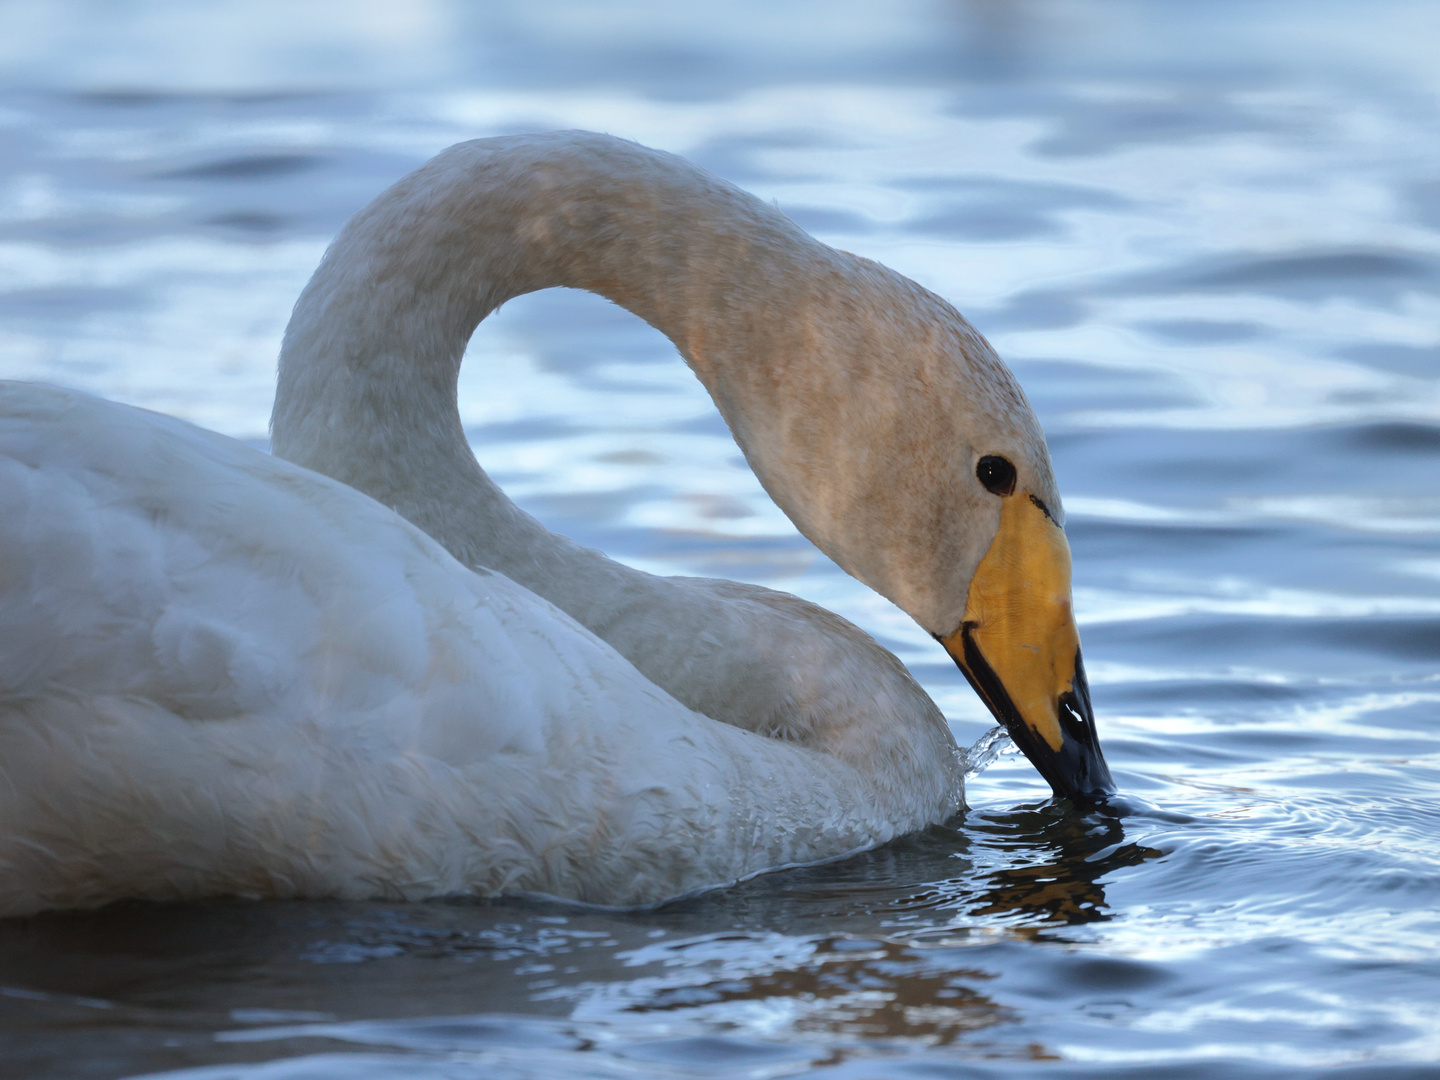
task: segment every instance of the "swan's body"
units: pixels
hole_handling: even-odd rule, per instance
[[[55,390],[8,384],[0,392],[0,915],[135,896],[405,896],[533,891],[610,903],[650,902],[778,865],[830,857],[944,819],[962,803],[958,761],[944,719],[896,660],[850,624],[805,602],[750,585],[644,576],[546,531],[502,496],[470,456],[455,408],[455,381],[465,344],[479,319],[512,295],[557,284],[600,290],[667,332],[711,391],[762,482],[807,536],[941,637],[1002,719],[1060,732],[1028,696],[1084,691],[1071,635],[1036,645],[1026,602],[1068,621],[1068,583],[1015,586],[1016,566],[1059,567],[1058,502],[1038,426],[1005,368],[950,307],[893,272],[817,244],[772,209],[672,157],[597,135],[487,140],[454,148],[383,195],[349,224],[302,297],[286,336],[274,422],[275,452],[347,485],[169,419]],[[976,484],[974,459],[1004,453],[1029,501]],[[1042,601],[1003,602],[1027,589]]]
[[[6,383],[0,395],[0,535],[4,550],[0,722],[0,912],[8,914],[136,896],[170,899],[209,894],[412,897],[525,889],[622,903],[657,899],[754,870],[862,846],[944,814],[953,804],[944,766],[920,772],[929,805],[895,791],[916,779],[716,723],[681,706],[558,610],[499,574],[469,572],[392,512],[344,486],[177,421],[63,392]],[[944,735],[932,726],[909,732],[920,755],[945,762]]]

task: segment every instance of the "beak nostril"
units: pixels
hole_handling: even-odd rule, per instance
[[[1090,727],[1086,717],[1085,710],[1079,707],[1079,703],[1073,692],[1067,692],[1058,699],[1058,710],[1059,718],[1063,726],[1075,737],[1083,737],[1083,733],[1087,733]]]

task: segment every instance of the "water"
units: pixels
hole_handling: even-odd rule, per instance
[[[454,140],[558,125],[603,129],[685,154],[779,205],[824,240],[884,261],[957,302],[1014,366],[1045,423],[1069,515],[1079,614],[1101,736],[1125,799],[1105,812],[1056,807],[1024,758],[1003,755],[972,781],[964,819],[846,862],[773,875],[647,913],[619,913],[522,903],[131,905],[0,923],[0,1071],[7,1077],[441,1078],[1384,1077],[1440,1076],[1440,151],[1433,5],[1375,2],[742,4],[691,13],[661,4],[95,4],[9,0],[0,14],[0,375],[57,382],[167,411],[263,446],[278,342],[290,305],[340,222],[387,183]],[[656,333],[594,297],[556,292],[516,300],[477,333],[462,382],[463,415],[480,459],[520,502],[555,527],[649,570],[738,577],[805,594],[860,622],[907,661],[970,745],[990,728],[983,710],[934,642],[799,539],[751,478],[704,393]]]

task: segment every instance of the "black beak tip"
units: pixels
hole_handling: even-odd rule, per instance
[[[1077,783],[1071,786],[1065,791],[1056,790],[1056,794],[1065,796],[1077,803],[1089,805],[1102,803],[1117,793],[1117,789],[1106,764],[1101,757],[1098,761],[1098,770],[1092,771]]]
[[[1093,723],[1088,726],[1087,737],[1078,738],[1064,725],[1063,742],[1058,752],[1034,734],[1021,722],[1007,725],[1013,739],[1051,787],[1055,797],[1067,798],[1079,804],[1092,804],[1101,802],[1118,791],[1094,733]]]
[[[1077,652],[1074,689],[1060,697],[1057,711],[1062,733],[1062,746],[1053,755],[1050,769],[1040,769],[1058,796],[1064,796],[1080,802],[1094,803],[1116,793],[1116,786],[1100,747],[1081,658]]]
[[[1057,749],[1030,728],[1015,706],[1007,690],[976,645],[967,624],[962,625],[963,657],[954,657],[959,668],[998,721],[1006,727],[1012,739],[1058,796],[1083,804],[1101,803],[1117,790],[1099,744],[1082,656],[1077,648],[1071,687],[1058,698],[1056,711],[1061,734],[1061,746]]]

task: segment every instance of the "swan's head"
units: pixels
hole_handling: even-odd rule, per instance
[[[944,644],[978,693],[1059,795],[1094,796],[1114,789],[1095,734],[1070,597],[1070,556],[1045,438],[1022,390],[986,341],[947,302],[891,269],[814,241],[779,211],[681,160],[608,137],[572,133],[465,144],[446,153],[354,220],[325,261],[333,278],[351,261],[372,278],[375,262],[344,254],[348,236],[404,237],[396,252],[424,252],[427,281],[439,274],[436,251],[486,269],[484,289],[456,263],[438,307],[471,314],[456,322],[448,350],[447,409],[454,410],[454,379],[467,337],[488,305],[533,289],[559,284],[598,291],[667,333],[711,393],[762,484],[805,535],[850,573],[886,596]],[[409,326],[416,285],[398,269],[381,276],[404,285],[398,309],[359,299],[355,325]],[[405,229],[394,228],[386,206],[412,205]],[[303,302],[317,311],[326,292],[313,281]],[[276,446],[289,436],[277,397]],[[433,212],[447,189],[455,212]],[[334,368],[348,372],[355,347]],[[402,337],[396,356],[413,346]]]
[[[897,604],[943,644],[979,695],[1058,795],[1091,799],[1115,790],[1096,735],[1071,601],[1071,565],[1062,507],[1043,432],[1020,386],[986,341],[946,302],[883,266],[817,248],[812,263],[832,259],[839,268],[788,308],[804,315],[790,318],[772,349],[786,359],[768,368],[736,362],[710,384],[758,475],[801,530],[846,570]],[[744,338],[729,343],[738,356],[746,352]]]
[[[982,700],[1058,795],[1090,799],[1114,792],[1114,785],[1098,741],[1071,600],[1071,561],[1068,543],[1056,510],[1034,489],[1047,484],[1024,481],[1014,461],[1002,453],[977,454],[973,471],[974,481],[995,504],[993,536],[969,582],[963,616],[954,631],[935,634]]]
[[[1060,495],[1040,424],[1013,375],[978,334],[970,330],[939,362],[940,370],[954,373],[954,381],[937,379],[930,396],[932,422],[948,429],[948,440],[930,445],[948,464],[942,475],[932,478],[911,500],[928,501],[940,516],[929,543],[918,546],[928,557],[912,557],[895,566],[908,580],[926,583],[908,593],[913,615],[943,645],[987,707],[1058,795],[1087,801],[1115,792],[1114,784],[1098,740],[1072,604],[1071,558]]]

